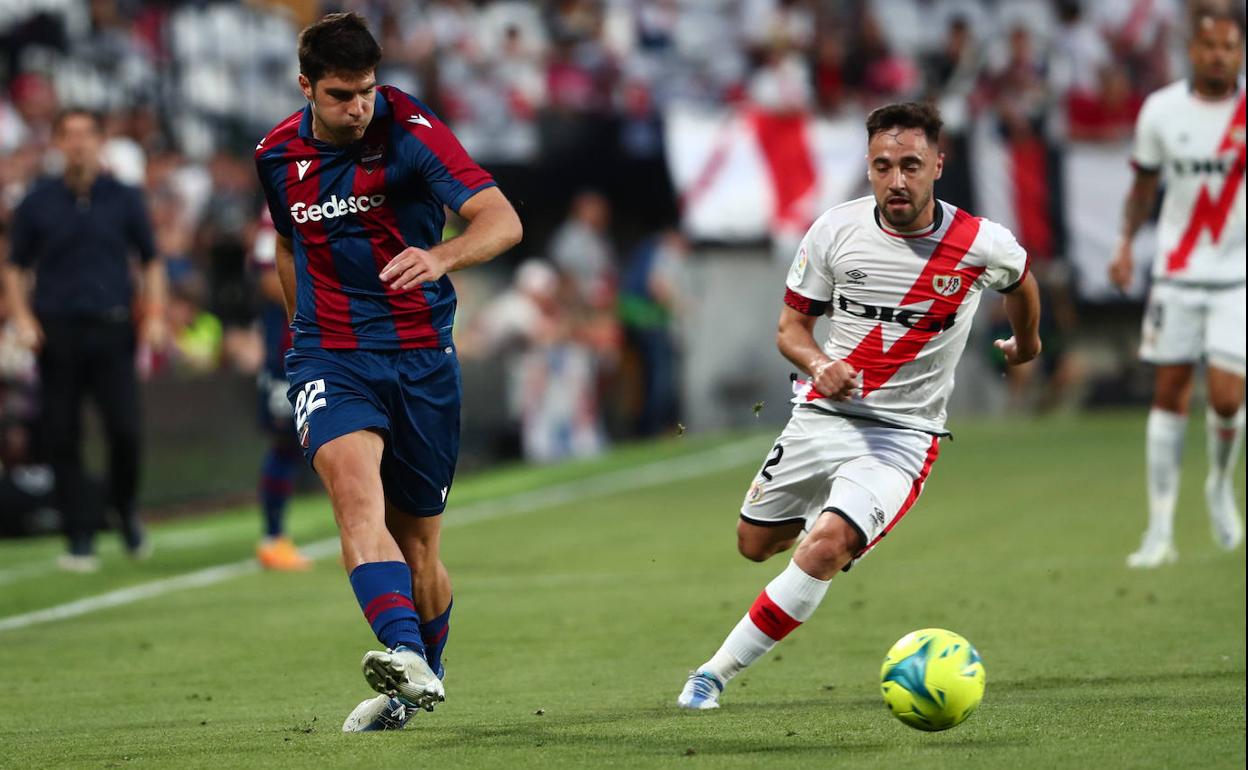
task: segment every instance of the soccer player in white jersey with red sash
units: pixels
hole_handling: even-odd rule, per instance
[[[1243,527],[1232,487],[1232,473],[1242,441],[1245,362],[1245,97],[1239,74],[1244,57],[1243,20],[1232,13],[1203,13],[1196,16],[1188,51],[1193,75],[1150,94],[1138,117],[1133,158],[1135,178],[1125,206],[1122,234],[1110,270],[1111,280],[1126,290],[1133,276],[1132,240],[1153,209],[1160,184],[1166,188],[1158,225],[1158,251],[1153,262],[1152,284],[1143,323],[1140,357],[1156,367],[1155,393],[1147,424],[1148,526],[1139,549],[1128,557],[1128,566],[1148,569],[1177,560],[1173,530],[1188,409],[1196,364],[1205,361],[1208,393],[1206,426],[1209,462],[1205,491],[1213,538],[1218,547],[1233,551],[1243,541]]]
[[[1028,269],[1027,255],[1007,229],[935,199],[933,189],[944,162],[937,146],[942,121],[934,106],[907,102],[878,108],[868,118],[868,175],[874,194],[833,208],[820,217],[805,235],[788,276],[777,341],[780,352],[810,378],[797,383],[793,414],[746,493],[737,527],[739,552],[758,562],[792,547],[806,533],[785,570],[767,585],[715,654],[691,674],[676,703],[690,709],[716,708],[725,684],[813,614],[834,575],[862,557],[901,520],[919,496],[945,432],[946,404],[974,314],[985,288],[1005,293],[1005,307],[1014,336],[995,343],[1011,365],[1030,361],[1040,352],[1038,288]],[[830,315],[828,340],[819,346],[812,333],[821,315]]]

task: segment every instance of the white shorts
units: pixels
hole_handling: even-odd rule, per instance
[[[830,511],[840,516],[857,529],[865,546],[855,557],[861,557],[902,518],[917,499],[938,452],[939,438],[920,431],[883,426],[875,422],[832,415],[811,408],[797,407],[750,486],[741,509],[741,518],[748,523],[769,527],[800,523],[807,532],[823,512]]]
[[[1158,365],[1199,363],[1203,358],[1211,366],[1243,376],[1245,372],[1245,287],[1217,288],[1198,288],[1165,283],[1154,284],[1150,293],[1142,325],[1140,356],[1143,361]]]

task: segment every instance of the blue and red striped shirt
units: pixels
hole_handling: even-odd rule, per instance
[[[448,127],[418,100],[391,86],[378,86],[373,119],[360,140],[342,148],[313,138],[310,106],[296,112],[273,129],[257,147],[255,159],[276,232],[292,239],[296,277],[296,307],[292,326],[294,348],[391,350],[449,346],[456,305],[455,291],[448,275],[403,292],[388,289],[378,276],[382,268],[409,245],[427,249],[440,242],[445,221],[444,205],[457,212],[472,195],[496,183],[470,158]]]

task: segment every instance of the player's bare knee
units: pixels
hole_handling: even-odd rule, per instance
[[[1210,406],[1218,416],[1225,419],[1229,419],[1235,417],[1243,404],[1243,400],[1240,394],[1231,397],[1213,398],[1210,399]]]
[[[777,550],[777,549],[756,539],[748,537],[738,534],[738,549],[741,555],[749,560],[756,562],[763,562],[770,558]]]
[[[838,514],[832,511],[825,511],[799,549],[804,563],[817,565],[821,573],[830,575],[834,574],[851,561],[856,553],[863,548],[862,538],[857,529]]]
[[[855,551],[854,544],[838,532],[825,531],[821,533],[813,533],[804,541],[800,550],[805,556],[804,561],[812,562],[820,566],[820,571],[835,573],[852,560]]]
[[[1242,384],[1237,387],[1231,387],[1211,388],[1209,395],[1209,407],[1220,417],[1226,419],[1234,418],[1244,403]]]
[[[737,526],[738,550],[740,554],[751,561],[764,562],[776,554],[785,551],[793,545],[800,530],[800,523],[778,527],[763,527],[740,519]]]

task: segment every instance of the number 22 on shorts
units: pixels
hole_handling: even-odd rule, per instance
[[[326,388],[324,379],[318,379],[305,384],[296,397],[294,412],[297,430],[303,434],[307,420],[311,413],[322,407],[326,406],[326,401],[324,395]]]

